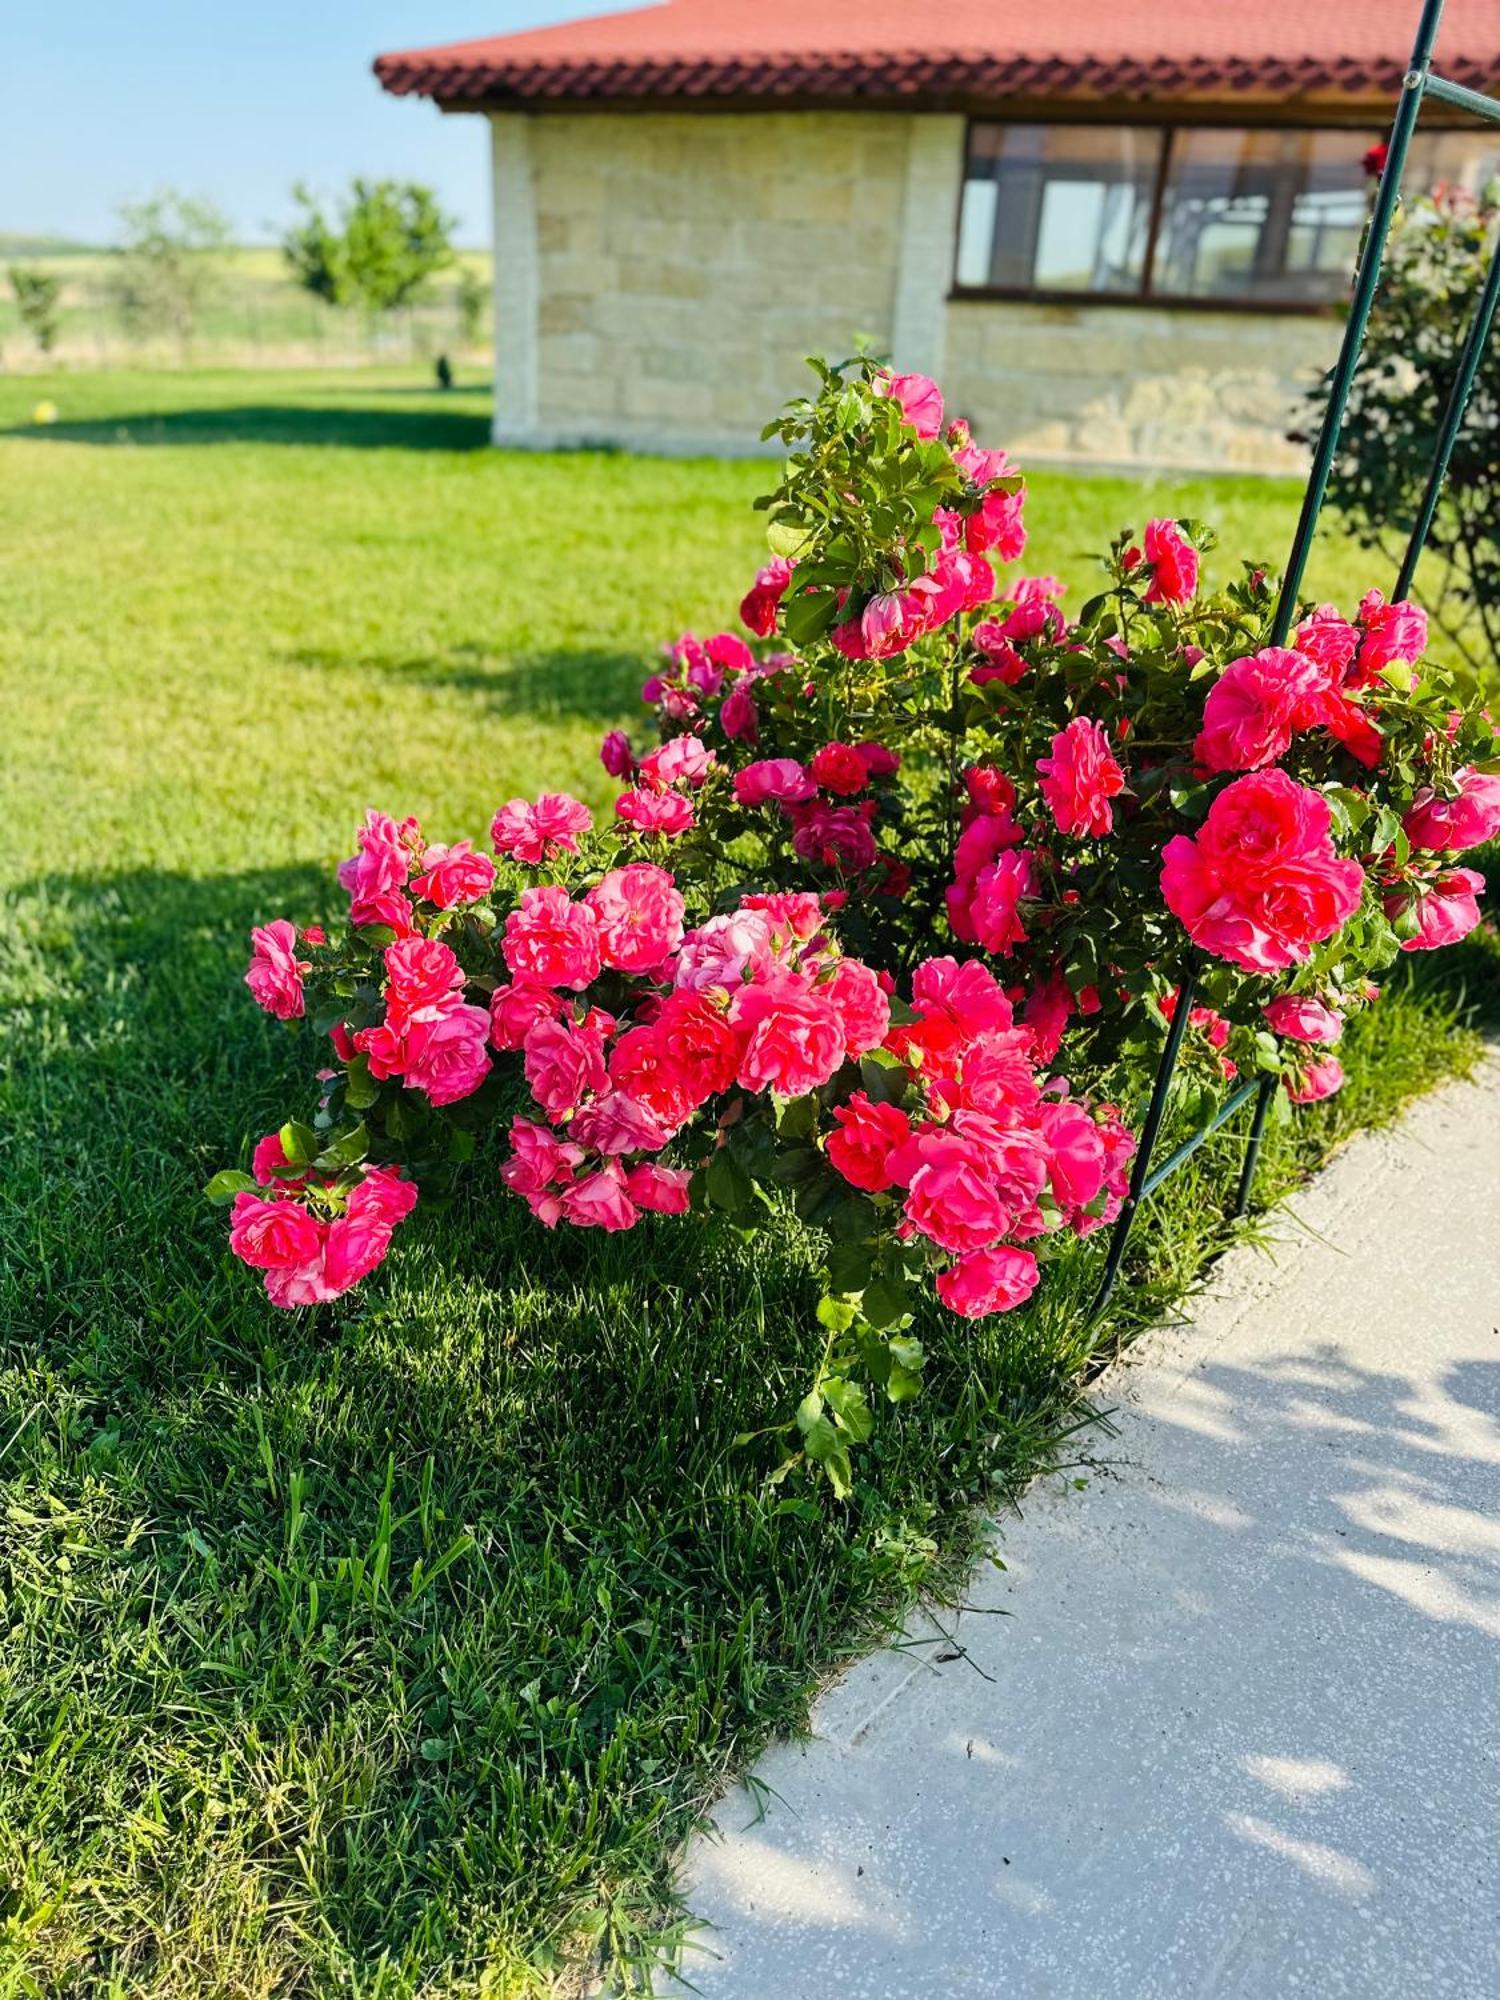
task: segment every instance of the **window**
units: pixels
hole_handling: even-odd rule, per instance
[[[1318,307],[1345,296],[1369,201],[1364,156],[1378,135],[1351,129],[1107,126],[975,122],[971,127],[959,227],[955,282],[958,291]],[[1488,134],[1444,130],[1414,138],[1406,179],[1409,188],[1456,180],[1474,188],[1500,168],[1500,145]]]

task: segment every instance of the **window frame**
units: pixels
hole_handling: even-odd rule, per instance
[[[965,120],[959,199],[955,213],[948,302],[1000,302],[1123,308],[1127,310],[1218,312],[1256,316],[1316,318],[1339,314],[1342,302],[1167,293],[1151,290],[1174,148],[1179,132],[1210,130],[1345,132],[1366,137],[1372,146],[1389,135],[1374,118],[1274,116],[1248,119],[1236,106],[1220,114],[1176,118],[1101,111],[1086,117],[1055,110],[972,113]],[[1151,129],[1163,135],[1153,186],[1138,291],[1101,291],[1028,285],[962,285],[957,277],[964,190],[968,184],[975,126],[1041,126],[1080,129]],[[1467,122],[1445,123],[1433,130],[1484,132],[1485,127]]]

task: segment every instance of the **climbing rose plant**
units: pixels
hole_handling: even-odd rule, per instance
[[[1214,594],[1200,588],[1206,530],[1161,517],[1115,539],[1095,594],[1070,618],[1057,579],[1013,573],[1025,550],[1025,485],[1003,452],[978,447],[929,381],[857,361],[818,369],[819,388],[770,428],[789,449],[784,477],[766,502],[771,552],[739,608],[744,631],[676,640],[642,690],[657,723],[650,749],[611,731],[600,754],[622,788],[606,825],[563,792],[499,806],[487,852],[371,810],[338,876],[351,904],[335,935],[280,919],[256,929],[247,983],[259,1005],[319,1037],[321,1094],[310,1122],[289,1121],[209,1189],[231,1208],[231,1246],[281,1307],[317,1305],[367,1277],[414,1206],[476,1158],[546,1228],[631,1230],[645,1217],[727,1217],[745,1230],[782,1227],[788,1204],[827,1243],[817,1374],[791,1425],[793,1449],[846,1492],[875,1392],[896,1403],[918,1391],[924,1354],[911,1329],[923,1285],[960,1319],[1009,1312],[1033,1294],[1050,1255],[1118,1214],[1136,1145],[1118,1106],[1138,1099],[1191,952],[1202,964],[1183,1087],[1202,1091],[1245,1069],[1282,1076],[1289,1101],[1313,1102],[1343,1081],[1333,1044],[1396,953],[1452,942],[1478,921],[1479,876],[1457,857],[1500,831],[1494,734],[1423,660],[1424,616],[1371,592],[1351,615],[1308,606],[1286,646],[1269,645],[1275,579],[1257,566]]]

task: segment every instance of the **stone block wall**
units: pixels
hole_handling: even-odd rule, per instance
[[[496,441],[543,445],[598,442],[677,452],[758,452],[760,427],[807,382],[805,354],[844,355],[863,332],[904,368],[933,373],[979,436],[1032,463],[1297,471],[1305,454],[1284,439],[1300,391],[1331,363],[1339,333],[1333,318],[949,300],[965,121],[951,114],[850,111],[822,113],[561,113],[495,115]]]

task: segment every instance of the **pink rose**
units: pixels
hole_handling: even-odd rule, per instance
[[[1328,690],[1328,674],[1314,659],[1299,652],[1273,647],[1231,663],[1210,690],[1205,703],[1202,729],[1193,747],[1196,760],[1210,771],[1248,770],[1277,761],[1288,750],[1294,732],[1321,718],[1316,713],[1317,698]]]
[[[857,747],[837,741],[826,744],[816,752],[809,767],[812,778],[821,789],[840,795],[852,796],[864,790],[869,781],[870,774],[865,759]]]
[[[1199,573],[1199,553],[1173,519],[1160,518],[1148,521],[1143,536],[1145,560],[1152,570],[1151,581],[1144,595],[1144,602],[1173,604],[1189,602],[1196,593]]]
[[[1064,1209],[1085,1207],[1097,1197],[1104,1185],[1107,1161],[1104,1141],[1095,1120],[1078,1104],[1066,1100],[1049,1102],[1041,1108],[1038,1123],[1048,1153],[1048,1176],[1055,1198]]]
[[[1321,605],[1293,634],[1294,649],[1317,663],[1327,676],[1329,685],[1336,685],[1342,681],[1354,657],[1360,638],[1354,626],[1341,616],[1332,604]]]
[[[597,923],[593,910],[585,904],[574,904],[563,887],[548,885],[524,889],[519,907],[507,915],[502,946],[505,961],[515,979],[580,990],[597,978],[601,965]]]
[[[1040,789],[1060,832],[1066,835],[1107,835],[1113,828],[1113,815],[1109,800],[1125,789],[1125,774],[1114,755],[1107,730],[1092,719],[1079,716],[1052,738],[1050,756],[1037,760]]]
[[[1313,1044],[1334,1044],[1341,1038],[1344,1026],[1344,1018],[1324,1003],[1311,996],[1285,994],[1262,1006],[1262,1012],[1273,1031],[1283,1038]]]
[[[1292,1103],[1303,1104],[1318,1102],[1336,1093],[1345,1081],[1345,1073],[1337,1057],[1328,1056],[1305,1066],[1294,1080],[1291,1076],[1285,1079],[1287,1094]]]
[[[725,698],[719,710],[719,723],[725,737],[733,741],[757,742],[759,733],[759,717],[756,705],[749,691],[742,685],[736,685]]]
[[[383,955],[387,983],[385,996],[387,1019],[398,1030],[417,1018],[434,1016],[445,1009],[464,988],[465,975],[453,951],[441,941],[414,935],[389,945]]]
[[[609,1089],[580,1108],[573,1117],[568,1128],[575,1139],[592,1150],[609,1157],[660,1150],[674,1134],[676,1123],[659,1118],[643,1102],[619,1089]]]
[[[609,1160],[603,1167],[568,1186],[562,1196],[562,1213],[575,1226],[600,1228],[612,1232],[631,1229],[638,1219],[638,1211],[627,1190],[625,1175],[617,1161]]]
[[[854,747],[864,764],[867,778],[873,780],[892,775],[901,767],[901,754],[874,740],[864,740]]]
[[[736,798],[741,805],[751,807],[768,803],[789,804],[805,802],[814,798],[817,790],[816,782],[805,768],[793,758],[778,758],[752,762],[736,773],[733,781]]]
[[[585,897],[596,918],[602,964],[624,971],[638,974],[657,973],[683,939],[684,902],[668,871],[652,864],[640,863],[609,871]]]
[[[751,589],[742,600],[740,607],[740,619],[752,633],[763,638],[771,635],[775,629],[778,608],[790,582],[794,565],[789,558],[776,557],[758,571]]]
[[[306,1185],[308,1176],[304,1173],[282,1172],[292,1165],[286,1158],[279,1131],[264,1135],[254,1148],[251,1170],[254,1177],[262,1186],[274,1186],[284,1191],[293,1191]]]
[[[487,1046],[490,1018],[485,1008],[458,1002],[432,1018],[424,1018],[411,1024],[405,1036],[404,1080],[407,1087],[424,1092],[434,1107],[453,1103],[474,1093],[492,1068]]]
[[[523,1047],[527,1033],[539,1020],[560,1018],[567,1004],[559,993],[535,981],[519,980],[512,984],[499,987],[490,998],[491,1040],[496,1048],[515,1052]]]
[[[738,675],[750,672],[755,666],[754,656],[747,642],[736,633],[720,632],[710,637],[705,643],[704,650],[709,660],[718,668],[729,674]]]
[[[690,802],[682,794],[672,791],[635,789],[624,793],[616,801],[615,811],[618,819],[636,832],[653,834],[670,839],[679,837],[696,823],[696,815]]]
[[[965,517],[963,530],[966,548],[975,553],[991,552],[1002,564],[1017,560],[1025,549],[1027,537],[1024,521],[1026,490],[1022,485],[1012,492],[997,488],[985,494],[978,508]]]
[[[629,740],[625,732],[617,728],[607,732],[601,741],[600,760],[607,773],[615,778],[626,778],[632,775],[635,767],[634,759]]]
[[[1412,847],[1439,852],[1461,852],[1486,843],[1500,834],[1500,774],[1483,772],[1470,767],[1455,773],[1456,797],[1440,798],[1429,788],[1422,789],[1402,823]]]
[[[603,1036],[597,1029],[565,1019],[539,1021],[529,1030],[524,1043],[524,1073],[535,1100],[555,1120],[576,1109],[587,1095],[604,1090],[607,1081]]]
[[[839,960],[831,977],[822,983],[819,990],[832,1001],[842,1026],[846,1059],[855,1060],[882,1044],[889,1030],[891,1017],[889,1001],[875,973],[861,961],[846,958]]]
[[[770,922],[764,913],[751,909],[743,909],[718,916],[686,935],[678,953],[673,974],[674,984],[680,989],[699,991],[721,988],[732,991],[746,981],[768,978],[774,967]]]
[[[392,1229],[403,1220],[418,1203],[419,1189],[401,1168],[372,1166],[365,1169],[363,1180],[350,1192],[346,1213],[359,1218],[376,1218]]]
[[[1427,615],[1420,607],[1406,600],[1387,605],[1379,591],[1371,591],[1360,604],[1359,619],[1364,632],[1356,659],[1348,678],[1350,686],[1367,686],[1386,668],[1396,664],[1414,665],[1425,651],[1428,635]]]
[[[1010,1228],[1013,1216],[1003,1203],[989,1150],[959,1133],[930,1130],[913,1141],[919,1160],[911,1174],[903,1212],[914,1228],[949,1251],[962,1252],[990,1245]]]
[[[526,1199],[549,1227],[554,1226],[560,1215],[560,1204],[550,1215],[540,1214],[536,1204],[550,1190],[568,1184],[584,1157],[581,1147],[561,1140],[548,1128],[520,1117],[514,1117],[510,1129],[511,1153],[501,1169],[501,1178],[511,1190]]]
[[[851,806],[835,807],[820,804],[796,809],[793,849],[800,858],[849,875],[862,873],[875,864],[878,850],[865,813],[860,808]]]
[[[849,1184],[867,1192],[881,1192],[895,1184],[888,1164],[891,1153],[911,1140],[912,1130],[908,1115],[896,1105],[871,1101],[863,1091],[854,1093],[846,1104],[832,1110],[837,1129],[829,1133],[825,1144],[828,1160]]]
[[[231,1212],[230,1248],[234,1255],[253,1268],[267,1271],[292,1270],[319,1260],[323,1239],[318,1223],[295,1201],[269,1200],[246,1191],[235,1195]]]
[[[1386,915],[1394,922],[1414,911],[1417,928],[1415,935],[1401,939],[1403,951],[1442,949],[1459,941],[1478,925],[1482,914],[1476,897],[1485,887],[1485,878],[1475,870],[1459,867],[1444,872],[1418,890],[1414,900],[1403,892],[1385,898]]]
[[[312,964],[296,958],[297,931],[289,920],[278,919],[266,925],[255,927],[250,934],[253,952],[244,980],[257,1004],[266,1011],[283,1020],[301,1017],[305,1011],[303,979]]]
[[[1022,1248],[1006,1245],[973,1251],[961,1257],[954,1265],[939,1273],[934,1283],[939,1296],[951,1310],[967,1318],[976,1318],[1014,1309],[1026,1301],[1039,1284],[1040,1272],[1035,1256]]]
[[[1045,980],[1032,988],[1025,1001],[1023,1019],[1035,1061],[1049,1065],[1056,1056],[1073,1010],[1073,995],[1059,965],[1054,965]]]
[[[405,895],[396,890],[367,896],[356,896],[351,902],[348,919],[354,928],[381,927],[391,930],[397,938],[415,935],[413,906]]]
[[[428,848],[422,858],[423,873],[412,883],[412,893],[444,910],[478,901],[487,895],[495,880],[494,864],[487,857],[474,851],[471,841],[465,839],[447,846]]]
[[[1022,903],[1038,894],[1039,880],[1033,856],[1025,849],[1009,849],[982,869],[970,884],[954,884],[947,892],[950,920],[956,935],[966,942],[976,942],[995,955],[1003,955],[1028,939],[1021,914]]]
[[[412,858],[407,836],[415,830],[415,821],[400,826],[388,815],[371,809],[366,812],[365,822],[356,832],[357,854],[339,865],[337,879],[355,901],[365,901],[405,889]]]
[[[661,786],[683,783],[695,788],[703,784],[716,764],[716,757],[696,736],[685,734],[673,738],[640,760],[638,773],[650,783]]]
[[[671,1215],[687,1213],[690,1206],[690,1173],[651,1162],[642,1162],[627,1170],[625,1177],[626,1193],[637,1209]]]
[[[829,996],[796,975],[777,972],[758,985],[742,986],[734,996],[729,1019],[742,1039],[737,1081],[749,1091],[773,1091],[784,1097],[801,1097],[828,1081],[844,1060],[844,1028],[837,1010]]]
[[[1276,769],[1240,777],[1217,796],[1196,839],[1178,834],[1163,849],[1162,891],[1167,904],[1199,946],[1250,971],[1271,972],[1306,960],[1315,944],[1337,931],[1360,905],[1364,876],[1358,862],[1338,858],[1331,841],[1331,809],[1325,798]]]
[[[905,419],[923,440],[935,440],[942,430],[943,404],[940,390],[930,378],[916,373],[898,374],[891,373],[876,377],[871,386],[875,394],[888,396],[899,404]]]
[[[545,792],[534,804],[520,799],[511,800],[496,813],[491,825],[491,838],[496,851],[533,868],[559,852],[578,854],[578,837],[592,827],[592,817],[587,807],[569,794]]]

